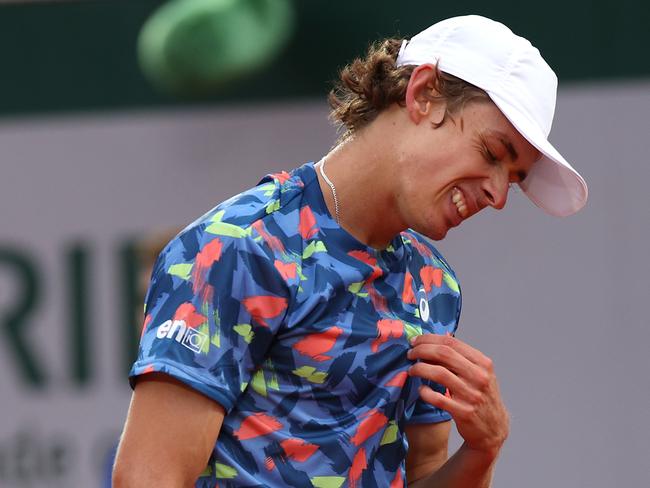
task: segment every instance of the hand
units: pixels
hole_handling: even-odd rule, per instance
[[[451,336],[443,336],[432,334],[426,334],[417,337],[412,344],[412,348],[408,353],[408,359],[419,361],[410,368],[409,375],[433,381],[448,388],[448,395],[443,395],[424,385],[420,388],[420,395],[423,400],[450,413],[456,423],[458,431],[468,448],[496,457],[509,432],[509,417],[500,395],[492,360],[479,351]]]

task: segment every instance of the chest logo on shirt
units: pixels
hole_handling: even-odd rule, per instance
[[[423,322],[428,322],[430,317],[430,312],[429,305],[425,289],[422,287],[418,290],[417,297],[420,317]]]

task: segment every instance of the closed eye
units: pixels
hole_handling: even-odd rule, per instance
[[[498,160],[494,154],[485,146],[484,145],[483,151],[483,155],[486,160],[491,164],[495,164],[499,161]]]

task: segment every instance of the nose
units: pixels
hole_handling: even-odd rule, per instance
[[[489,205],[498,210],[500,210],[504,208],[506,204],[509,186],[509,183],[508,179],[499,174],[485,179],[482,188],[484,194]]]

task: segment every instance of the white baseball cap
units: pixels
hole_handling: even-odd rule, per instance
[[[472,15],[451,18],[438,22],[410,39],[403,42],[396,62],[397,66],[437,63],[439,70],[464,80],[484,90],[495,104],[523,137],[542,153],[542,157],[534,163],[528,175],[519,185],[533,203],[551,215],[568,216],[580,210],[587,201],[588,189],[584,180],[547,139],[550,132],[556,103],[557,77],[538,51],[528,40],[516,35],[505,25],[481,16]]]

